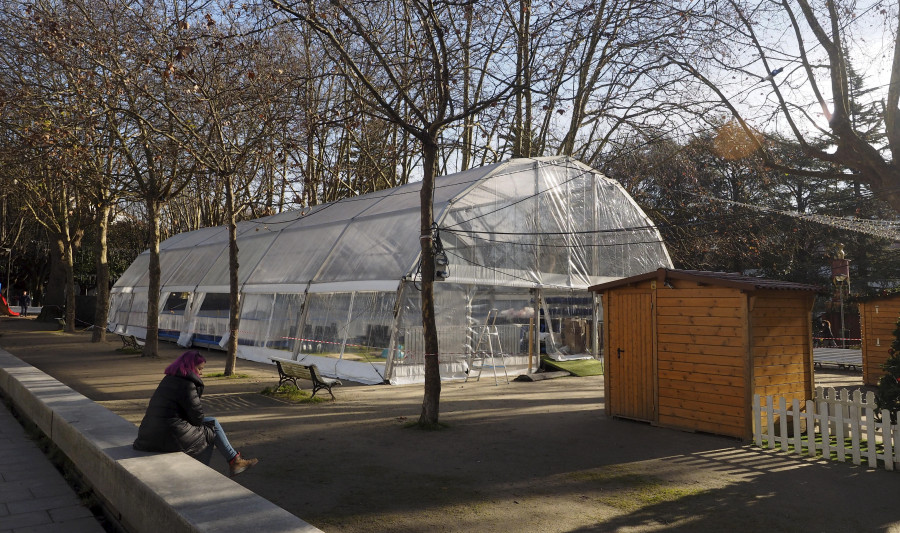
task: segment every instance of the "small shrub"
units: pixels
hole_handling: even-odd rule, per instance
[[[142,350],[128,347],[119,347],[121,348],[116,348],[116,352],[128,355],[137,355],[142,354]]]
[[[319,403],[329,401],[328,399],[318,396],[313,397],[310,392],[298,389],[292,384],[285,384],[279,387],[267,387],[261,391],[261,394],[289,401],[295,403]]]

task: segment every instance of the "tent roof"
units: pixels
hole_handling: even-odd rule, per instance
[[[652,223],[619,184],[569,157],[516,159],[435,178],[434,211],[451,263],[451,280],[468,283],[585,288],[591,283],[671,264],[659,235]],[[361,289],[389,290],[405,278],[416,277],[420,249],[420,181],[405,185],[299,210],[238,223],[239,275],[244,292],[302,292],[316,285],[320,290]],[[202,229],[173,236],[160,244],[163,290],[176,291],[228,292],[228,233],[224,226]],[[117,290],[134,290],[148,285],[148,252],[143,252],[116,283]]]

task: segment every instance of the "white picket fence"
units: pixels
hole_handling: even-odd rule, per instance
[[[843,388],[839,393],[833,388],[818,387],[814,400],[807,400],[801,410],[801,401],[794,399],[789,407],[784,397],[775,399],[771,396],[754,395],[753,404],[754,439],[757,446],[765,448],[774,448],[802,455],[816,456],[820,451],[823,457],[828,458],[835,454],[838,461],[846,461],[848,455],[856,465],[860,465],[864,459],[869,467],[876,468],[880,465],[889,470],[900,469],[900,424],[891,424],[888,410],[881,410],[880,421],[876,419],[877,409],[873,392],[867,392],[864,397],[859,390],[852,392]]]

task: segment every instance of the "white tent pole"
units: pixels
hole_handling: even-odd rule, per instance
[[[600,360],[599,349],[599,325],[601,321],[601,314],[603,311],[601,305],[602,304],[599,293],[592,292],[592,306],[593,312],[591,334],[591,344],[592,356],[596,359]]]
[[[534,368],[536,372],[540,367],[540,329],[541,323],[540,314],[540,310],[542,306],[542,290],[539,288],[535,288],[533,293],[534,295],[534,323],[533,338],[536,363]]]
[[[573,246],[573,216],[571,211],[565,211],[565,219],[562,224],[565,224],[566,256],[566,270],[567,284],[570,288],[574,286],[572,267],[573,263],[572,256],[575,252]],[[571,198],[571,193],[572,179],[570,176],[572,167],[566,166],[566,178],[564,182],[565,192],[565,196],[567,199]]]
[[[265,333],[262,339],[265,347],[270,338],[274,315],[276,309],[277,293],[271,294],[272,302],[269,312]],[[246,297],[245,294],[242,300],[242,307],[243,305],[243,301]]]
[[[404,290],[407,282],[404,276],[399,283],[396,293],[396,298],[393,311],[393,315],[388,351],[388,355],[385,366],[385,379],[389,381],[392,376],[395,355],[399,354],[398,343],[400,324],[402,317],[402,301],[404,294]]]
[[[189,342],[193,317],[193,303],[195,300],[195,291],[187,292],[188,295],[185,301],[185,306],[182,314],[181,327],[179,330],[179,337],[176,342],[177,346],[186,347],[191,343]]]
[[[134,301],[134,290],[130,294],[129,300],[128,311],[125,316],[125,321],[124,326],[122,330],[123,333],[127,334],[131,316],[132,309]]]
[[[338,359],[342,361],[349,333],[353,318],[353,311],[355,299],[358,291],[351,292],[349,305],[345,319],[343,323],[343,333],[341,336],[340,350]]]
[[[299,354],[303,341],[301,340],[303,336],[303,327],[306,321],[308,310],[309,290],[311,283],[311,281],[307,283],[307,287],[303,293],[303,299],[301,305],[301,310],[298,319],[296,330],[297,339],[294,342],[292,357],[293,360],[299,360]]]

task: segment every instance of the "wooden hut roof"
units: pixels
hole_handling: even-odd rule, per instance
[[[821,290],[820,286],[786,281],[773,280],[734,273],[659,268],[658,270],[613,281],[603,283],[589,287],[589,290],[596,292],[608,289],[625,286],[640,282],[654,279],[661,283],[669,279],[676,279],[694,281],[700,284],[725,286],[743,290],[759,290],[764,289],[809,291],[816,292]]]
[[[866,302],[883,300],[887,300],[900,297],[900,288],[891,288],[893,289],[888,289],[876,294],[870,294],[854,295],[849,300],[859,302]]]

